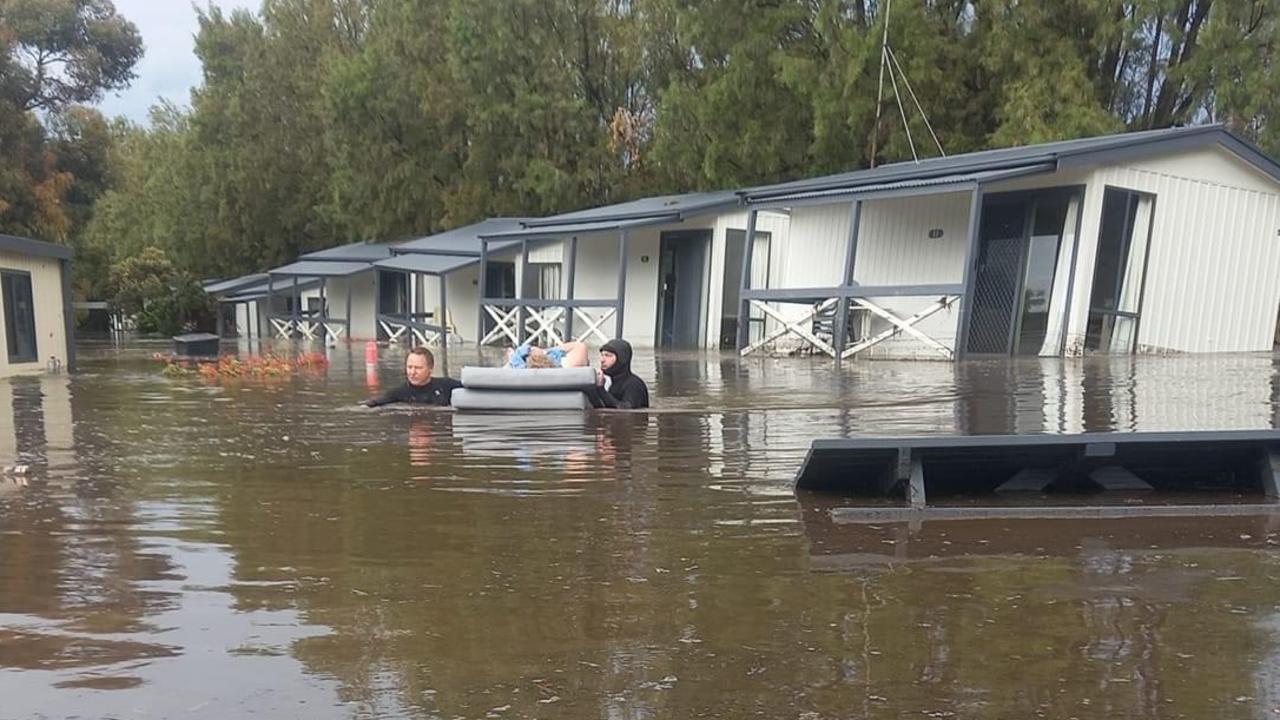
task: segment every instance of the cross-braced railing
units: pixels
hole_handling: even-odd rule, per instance
[[[416,315],[408,317],[388,314],[378,314],[378,323],[382,332],[390,342],[408,342],[412,345],[440,345],[447,336],[448,328],[425,322],[419,318],[432,317],[428,315]]]
[[[616,317],[617,309],[614,301],[572,300],[526,300],[515,299],[503,301],[489,300],[483,307],[486,316],[492,320],[494,326],[482,337],[481,344],[506,344],[517,345],[527,342],[546,345],[555,345],[569,340],[604,343],[610,339],[606,324]]]
[[[833,358],[847,359],[896,337],[910,336],[948,360],[955,358],[955,348],[921,331],[918,326],[922,321],[942,310],[949,309],[961,298],[960,286],[948,285],[871,287],[854,285],[845,287],[792,290],[749,290],[744,293],[749,310],[763,315],[768,329],[762,338],[742,348],[741,355],[745,356],[776,344],[780,340],[789,336],[799,339],[803,345]],[[888,327],[872,335],[846,342],[847,313],[861,311],[888,322]],[[903,316],[870,299],[884,297],[932,297],[933,301],[909,316]],[[797,315],[785,314],[777,306],[782,304],[803,304],[807,309]],[[831,328],[828,332],[818,328],[828,320]]]

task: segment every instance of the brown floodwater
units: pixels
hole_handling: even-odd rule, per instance
[[[1271,428],[1280,412],[1280,357],[1267,355],[1009,361],[853,363],[837,370],[829,361],[674,353],[636,361],[660,410],[638,414],[470,416],[426,409],[354,407],[369,391],[361,348],[333,350],[327,370],[268,382],[164,378],[149,345],[85,344],[79,374],[0,381],[0,618],[0,718],[771,718],[1276,718],[1280,711],[1280,514],[1169,518],[850,521],[838,497],[793,494],[791,482],[811,439],[840,436]],[[381,383],[398,382],[399,354],[385,351]],[[473,351],[452,353],[453,366],[476,360]]]

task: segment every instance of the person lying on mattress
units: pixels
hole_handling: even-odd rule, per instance
[[[594,407],[602,408],[633,409],[641,409],[650,407],[647,387],[643,380],[631,372],[631,363],[633,356],[632,347],[628,341],[619,338],[610,340],[600,347],[600,360],[601,368],[598,374],[598,386],[588,393]]]
[[[424,347],[415,347],[410,350],[405,362],[406,382],[402,385],[391,389],[377,397],[366,400],[363,404],[369,408],[399,402],[440,406],[450,406],[453,390],[462,386],[459,381],[446,377],[433,378],[434,362],[434,355]]]
[[[505,366],[513,369],[569,367],[584,367],[588,365],[588,351],[584,342],[570,341],[545,349],[527,343],[508,350]]]

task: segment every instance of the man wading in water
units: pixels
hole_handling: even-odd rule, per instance
[[[441,406],[451,405],[451,395],[454,389],[461,387],[461,382],[447,377],[433,378],[434,358],[431,352],[423,347],[416,347],[410,350],[405,363],[406,383],[390,390],[378,397],[367,400],[363,404],[368,407],[375,407],[397,402]]]
[[[600,408],[633,409],[649,408],[649,398],[646,384],[637,376],[632,373],[630,367],[633,355],[631,344],[623,339],[612,339],[600,347],[601,368],[598,378],[598,385],[590,395],[593,406]],[[604,388],[606,376],[609,380],[608,389]]]

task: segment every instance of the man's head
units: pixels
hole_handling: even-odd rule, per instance
[[[434,356],[427,348],[419,346],[411,349],[406,359],[405,366],[406,376],[409,383],[415,386],[421,386],[426,384],[430,381],[434,367]]]
[[[613,376],[629,372],[633,353],[630,343],[621,339],[612,339],[600,347],[601,369],[606,375]]]

